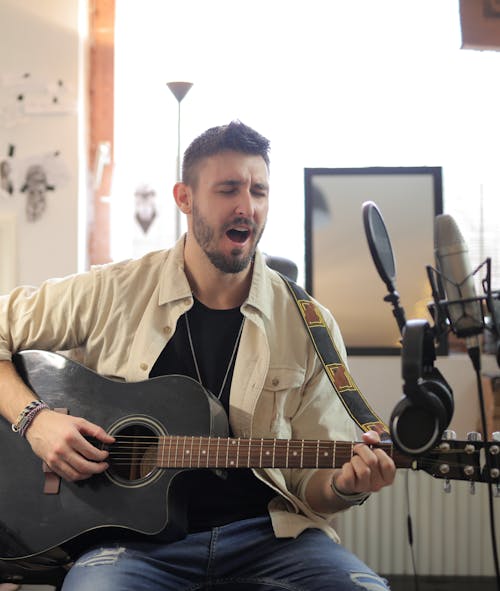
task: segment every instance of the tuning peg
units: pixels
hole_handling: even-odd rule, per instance
[[[465,446],[465,452],[471,454],[476,451],[476,446],[472,445],[475,442],[481,441],[482,437],[480,432],[467,432],[467,440],[472,443]],[[470,484],[470,493],[474,495],[476,491],[475,486],[475,482],[471,481]],[[466,475],[469,467],[467,465],[464,469]],[[472,476],[473,468],[471,465],[471,474]]]
[[[467,435],[467,440],[472,441],[480,441],[482,440],[482,436],[480,432],[474,431],[472,432],[468,432]]]
[[[442,439],[446,441],[456,440],[457,436],[455,431],[446,429],[443,433],[442,438]],[[450,479],[446,478],[443,484],[443,491],[446,493],[451,493],[452,489],[452,487]]]
[[[492,433],[492,440],[494,443],[489,448],[489,452],[492,457],[490,461],[492,465],[491,472],[490,476],[497,481],[493,490],[494,496],[496,497],[500,497],[500,482],[498,481],[500,477],[499,457],[500,451],[500,445],[495,444],[500,441],[500,431],[496,431]]]

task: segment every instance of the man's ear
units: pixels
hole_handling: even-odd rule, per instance
[[[173,192],[174,198],[177,205],[181,212],[185,214],[190,214],[192,210],[192,195],[191,190],[189,186],[182,182],[178,182],[174,185]]]

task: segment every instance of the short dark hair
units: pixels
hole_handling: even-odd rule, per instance
[[[182,181],[188,185],[195,186],[197,181],[196,172],[197,165],[205,158],[216,155],[225,151],[234,151],[246,154],[262,156],[268,168],[270,163],[269,157],[270,141],[248,126],[237,120],[226,125],[210,128],[192,141],[184,154],[182,169]]]

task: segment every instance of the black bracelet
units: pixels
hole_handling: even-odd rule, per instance
[[[28,404],[21,412],[17,418],[16,422],[11,425],[12,431],[19,433],[23,438],[27,430],[36,416],[41,410],[49,408],[47,404],[40,400],[35,400]]]

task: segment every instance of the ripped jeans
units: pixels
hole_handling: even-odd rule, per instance
[[[64,580],[63,591],[217,591],[328,591],[388,591],[389,585],[356,557],[317,529],[308,529],[297,538],[275,538],[269,517],[259,517],[234,523],[205,532],[189,534],[185,539],[168,544],[138,542],[94,548],[81,555]]]

